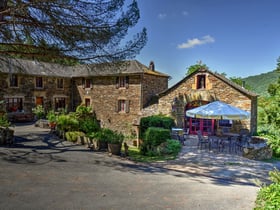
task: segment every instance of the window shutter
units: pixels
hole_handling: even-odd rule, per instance
[[[116,77],[116,88],[119,88],[119,77]]]
[[[128,100],[126,100],[125,104],[126,102],[125,110],[126,108],[125,112],[128,113],[129,113],[129,107],[130,101]]]
[[[85,88],[85,78],[83,78],[82,81],[82,88]]]
[[[93,79],[91,79],[90,82],[90,87],[92,90],[93,86]]]
[[[119,112],[119,100],[117,100],[115,107],[115,112]]]
[[[129,86],[129,76],[126,76],[125,81],[125,87],[128,88]]]

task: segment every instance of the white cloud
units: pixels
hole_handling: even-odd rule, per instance
[[[199,38],[188,39],[187,42],[180,44],[177,46],[179,49],[183,49],[192,48],[196,46],[197,45],[203,45],[208,43],[212,43],[215,42],[215,39],[209,35],[206,35],[199,39]]]
[[[158,18],[162,20],[163,18],[164,20],[167,16],[168,15],[164,13],[160,13],[159,15],[158,13]]]

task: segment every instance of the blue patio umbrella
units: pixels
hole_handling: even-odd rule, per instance
[[[215,101],[208,104],[192,109],[186,111],[186,116],[195,118],[212,119],[218,119],[235,120],[239,120],[246,119],[250,117],[250,113],[248,112],[228,104],[224,103],[220,101]]]

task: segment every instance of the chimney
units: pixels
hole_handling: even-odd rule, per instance
[[[149,69],[153,71],[155,70],[155,66],[153,61],[151,61],[149,65]]]

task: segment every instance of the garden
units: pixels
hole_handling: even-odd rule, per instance
[[[99,123],[94,113],[90,107],[79,105],[74,113],[69,113],[63,112],[58,113],[50,110],[46,115],[41,107],[36,107],[33,111],[37,118],[38,119],[46,118],[49,126],[53,132],[61,138],[74,143],[84,144],[89,148],[93,150],[104,151],[108,152],[110,154],[128,156],[132,160],[140,162],[150,162],[154,161],[175,159],[181,149],[181,145],[179,141],[171,139],[170,129],[176,124],[172,118],[161,115],[156,115],[142,118],[140,122],[140,134],[141,144],[139,148],[134,145],[132,135],[124,135],[123,133],[106,128],[101,128]]]

